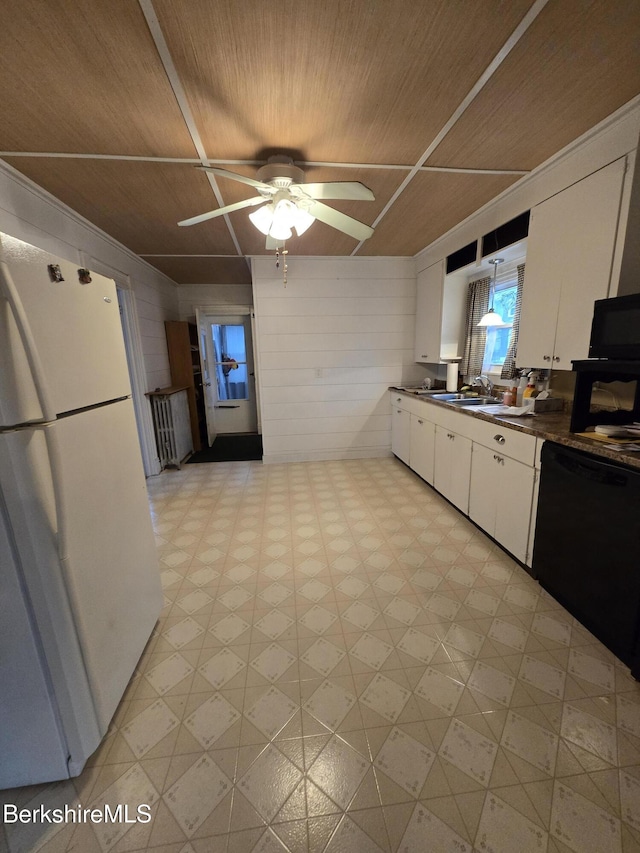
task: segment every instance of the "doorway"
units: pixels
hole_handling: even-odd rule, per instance
[[[200,335],[209,444],[212,445],[217,435],[230,435],[242,433],[257,433],[258,427],[252,325],[252,317],[250,311],[235,314],[205,313],[197,311]]]

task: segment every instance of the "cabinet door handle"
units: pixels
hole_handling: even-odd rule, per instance
[[[543,360],[548,361],[552,360],[550,359],[552,358],[548,355],[543,355]]]
[[[503,464],[504,464],[504,458],[496,454],[494,454],[493,457],[498,463]]]
[[[560,361],[560,357],[558,356],[554,356],[553,359],[554,362],[556,362]]]
[[[504,436],[500,434],[496,434],[494,437],[494,440],[501,445],[505,443],[506,440]]]
[[[418,418],[418,422],[421,426],[424,423],[423,420],[419,419]]]
[[[402,398],[400,397],[398,397],[397,400],[397,402],[401,402]]]
[[[397,414],[401,414],[401,410],[398,409],[397,412]]]

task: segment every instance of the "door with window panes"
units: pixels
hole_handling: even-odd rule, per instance
[[[257,417],[250,315],[226,316],[206,316],[207,339],[206,343],[211,403],[214,411],[210,413],[215,421],[215,432],[219,434],[253,432],[257,430]]]

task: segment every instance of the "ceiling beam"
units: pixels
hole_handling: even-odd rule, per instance
[[[400,185],[372,224],[372,227],[376,227],[419,171],[428,158],[446,136],[487,83],[550,0],[536,0],[532,6],[480,77],[436,136]],[[365,241],[360,241],[351,254],[356,255]]]
[[[11,151],[0,151],[0,158],[10,157],[62,159],[96,160],[157,163],[169,163],[191,165],[203,165],[199,158],[178,158],[151,156],[59,152]],[[347,169],[362,169],[392,171],[413,171],[415,167],[408,165],[312,161],[293,161],[300,166],[325,167]],[[421,166],[418,171],[488,175],[529,175],[529,170],[473,168],[437,166]],[[214,160],[209,158],[206,165],[234,165],[258,167],[264,165],[264,161],[242,160]],[[210,175],[214,182],[216,176]]]
[[[171,86],[202,165],[208,165],[208,159],[184,90],[163,33],[153,5],[152,0],[138,0],[140,7],[145,18]],[[225,207],[223,198],[213,174],[207,173],[208,179],[219,207]],[[242,250],[228,215],[224,214],[224,219],[239,256],[243,256]]]

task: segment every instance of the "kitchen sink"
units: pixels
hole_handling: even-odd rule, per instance
[[[464,394],[458,393],[441,393],[443,392],[432,395],[432,399],[439,400],[446,402],[451,402],[464,399],[469,399]]]
[[[397,387],[397,390],[403,391],[419,396],[434,396],[442,393],[437,390],[425,389],[421,387]]]
[[[459,393],[441,393],[432,395],[432,399],[450,403],[455,405],[464,406],[475,406],[495,404],[496,405],[501,405],[499,401],[495,398],[490,396],[469,396]]]
[[[462,407],[471,406],[484,406],[491,405],[502,406],[503,404],[494,397],[486,396],[482,396],[476,397],[450,400],[451,403]]]

